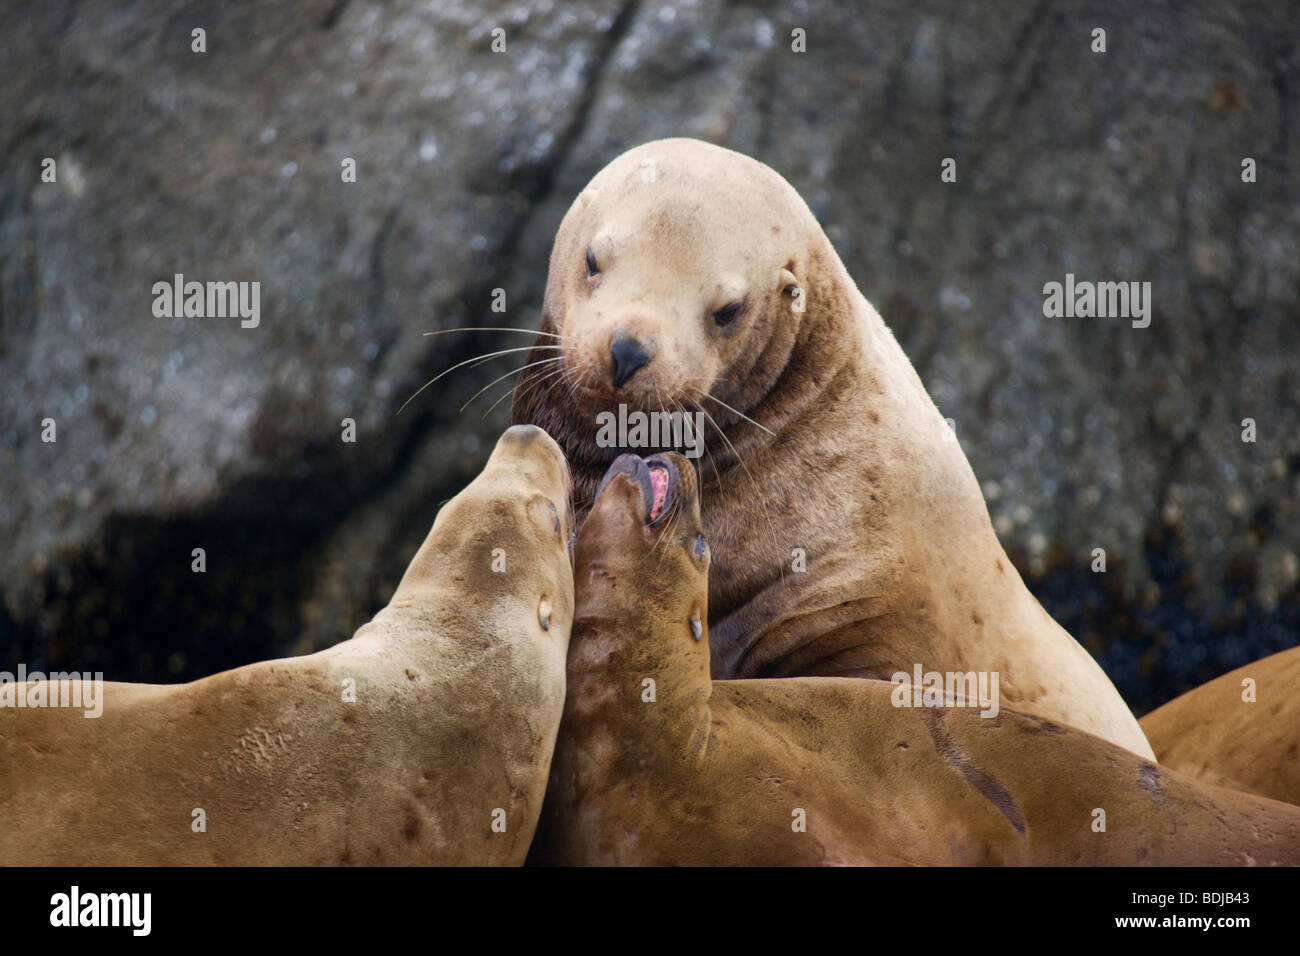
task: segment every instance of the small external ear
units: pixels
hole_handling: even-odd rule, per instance
[[[780,271],[779,280],[779,287],[784,294],[792,294],[792,287],[797,287],[798,283],[797,277],[793,273],[787,266]]]

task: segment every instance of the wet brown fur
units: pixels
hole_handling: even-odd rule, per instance
[[[572,612],[567,470],[558,447],[538,429],[520,428],[506,432],[481,475],[442,509],[387,607],[350,639],[315,655],[253,664],[180,686],[104,683],[103,715],[89,720],[81,710],[0,708],[0,861],[8,865],[522,864],[537,822],[564,697],[564,663]],[[492,572],[492,548],[505,549],[506,572]],[[196,807],[206,812],[206,833],[191,830]],[[355,680],[355,703],[343,701],[343,680]],[[493,810],[504,810],[505,832],[493,832]],[[550,602],[549,631],[540,627],[539,606]]]
[[[1300,661],[1300,648],[1292,648],[1239,668],[1186,693],[1143,717],[1141,723],[1161,764],[1181,771],[1197,779],[1300,805]],[[1243,681],[1248,678],[1254,681],[1254,701],[1243,700]]]
[[[868,679],[818,678],[711,680],[706,640],[695,641],[688,621],[708,600],[708,561],[694,558],[693,542],[702,525],[688,466],[678,461],[687,476],[661,524],[647,526],[639,486],[619,476],[610,481],[581,530],[575,555],[576,609],[568,662],[568,693],[534,860],[556,864],[712,865],[917,864],[1135,865],[1300,864],[1300,808],[1199,782],[1085,732],[1005,708],[993,719],[970,707],[896,708],[891,683]],[[1105,812],[1105,832],[1093,829],[1098,808]]]
[[[692,139],[649,142],[617,158],[594,178],[562,220],[552,254],[538,344],[563,347],[531,353],[530,361],[563,357],[520,376],[511,420],[539,424],[558,439],[573,470],[579,519],[586,512],[601,476],[621,449],[596,447],[596,413],[623,402],[636,409],[702,408],[715,419],[699,468],[705,528],[716,555],[710,581],[711,674],[719,678],[829,676],[889,678],[894,671],[998,671],[1005,705],[1090,731],[1146,757],[1153,755],[1135,719],[1098,664],[1032,597],[996,538],[981,491],[961,449],[890,330],[859,292],[823,231],[796,191],[771,169],[748,157]],[[621,389],[613,389],[608,346],[619,328],[658,344],[652,360]],[[730,326],[718,328],[710,313],[740,294],[747,308]],[[771,431],[771,435],[700,394],[703,390]],[[601,271],[588,278],[584,257],[593,248]],[[795,548],[807,554],[806,572],[792,570]]]

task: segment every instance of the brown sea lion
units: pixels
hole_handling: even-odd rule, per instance
[[[643,460],[630,455],[616,460],[580,532],[575,553],[576,608],[569,654],[566,703],[534,861],[561,864],[1201,864],[1300,863],[1300,808],[1194,781],[1085,732],[1004,708],[993,719],[951,697],[940,707],[904,707],[912,687],[869,679],[817,678],[710,680],[706,629],[709,549],[703,534],[693,472],[677,455],[659,455]]]
[[[634,412],[687,411],[711,422],[699,466],[705,527],[716,556],[709,584],[711,672],[717,678],[836,676],[887,678],[901,670],[997,672],[1005,705],[1092,732],[1148,758],[1153,755],[1134,717],[1100,667],[1031,595],[997,540],[980,488],[957,441],[887,326],[858,291],[824,232],[797,192],[774,171],[749,157],[692,139],[649,142],[622,155],[596,175],[564,217],[554,242],[537,346],[516,391],[511,421],[539,424],[557,439],[570,461],[580,518],[610,462],[630,445],[602,442],[596,415],[624,406]]]
[[[102,716],[88,720],[81,709],[0,706],[0,862],[7,864],[519,864],[525,858],[539,814],[564,695],[564,664],[572,612],[572,573],[569,555],[569,476],[560,448],[538,428],[518,426],[505,432],[480,476],[443,507],[387,607],[351,639],[314,655],[253,664],[183,685],[102,684]],[[67,682],[46,684],[45,691],[88,690]],[[31,683],[8,685],[8,695],[31,693]]]
[[[1160,763],[1200,780],[1300,805],[1300,659],[1300,646],[1263,658],[1195,688],[1146,715],[1141,722]]]

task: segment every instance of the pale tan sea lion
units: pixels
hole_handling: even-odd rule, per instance
[[[1263,658],[1195,688],[1146,715],[1141,722],[1161,764],[1204,781],[1300,805],[1300,646]]]
[[[607,165],[579,195],[559,227],[553,250],[537,346],[524,373],[515,394],[512,421],[539,424],[555,437],[569,458],[580,520],[605,470],[626,445],[601,447],[596,415],[624,406],[635,412],[698,410],[711,415],[699,464],[704,521],[716,557],[710,580],[711,673],[717,678],[839,676],[884,678],[912,670],[998,673],[1005,705],[1092,732],[1148,758],[1153,755],[1134,717],[1099,665],[1031,596],[994,534],[982,493],[959,444],[885,323],[858,290],[808,206],[780,175],[749,157],[695,140],[670,139],[637,146]]]
[[[568,472],[560,448],[540,429],[515,427],[504,433],[481,475],[442,509],[387,607],[351,639],[315,655],[253,664],[180,686],[104,683],[102,717],[87,719],[81,710],[0,707],[0,864],[522,864],[536,827],[564,696],[564,662],[572,616]]]
[[[562,864],[962,864],[1125,865],[1300,863],[1300,808],[1194,781],[1090,734],[1004,708],[992,719],[971,706],[895,707],[899,686],[872,679],[815,678],[711,680],[705,629],[708,561],[691,469],[676,455],[618,459],[578,537],[575,554],[576,608],[569,654],[566,702],[534,862]]]

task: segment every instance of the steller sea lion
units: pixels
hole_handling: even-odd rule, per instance
[[[0,862],[11,865],[266,864],[520,864],[528,851],[540,809],[564,696],[564,665],[572,613],[572,573],[569,552],[569,476],[560,448],[538,428],[513,427],[502,436],[482,473],[442,509],[388,605],[344,643],[309,656],[257,663],[183,685],[103,684],[102,716],[87,720],[82,710],[0,706]],[[10,683],[6,692],[27,694],[31,685]]]
[[[716,557],[709,583],[711,674],[717,678],[828,676],[885,678],[912,670],[998,673],[1005,705],[1091,732],[1146,757],[1154,756],[1136,720],[1099,665],[1033,598],[997,540],[980,488],[957,441],[889,329],[858,290],[808,206],[779,174],[747,156],[691,139],[668,139],[633,148],[603,168],[577,198],[559,226],[551,257],[538,341],[515,392],[511,421],[538,424],[558,440],[572,467],[579,520],[609,464],[631,445],[599,441],[597,415],[625,406],[637,413],[687,412],[709,421],[704,454],[698,460],[705,528]]]
[[[992,864],[1075,865],[1300,863],[1300,808],[1198,782],[1088,733],[1004,708],[992,719],[952,698],[939,707],[896,707],[902,686],[871,679],[813,678],[710,680],[707,638],[709,549],[702,530],[694,471],[677,455],[657,455],[645,460],[629,455],[615,461],[580,532],[575,551],[576,606],[568,659],[565,708],[533,861],[560,864]]]
[[[1263,658],[1191,690],[1148,714],[1140,720],[1160,763],[1200,780],[1300,805],[1300,699],[1295,691],[1300,685],[1300,646]]]

